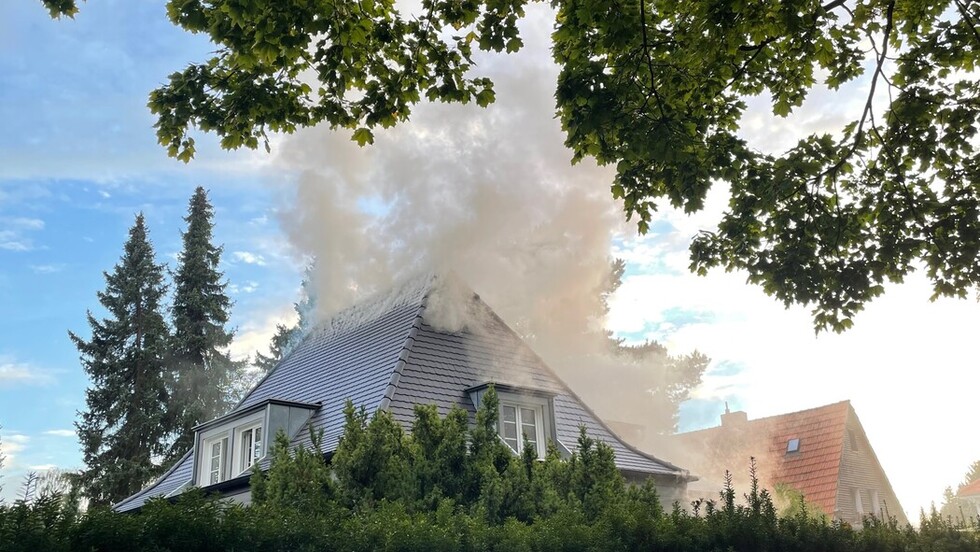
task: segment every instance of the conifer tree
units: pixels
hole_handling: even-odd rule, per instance
[[[168,460],[174,461],[191,447],[193,436],[192,427],[222,414],[232,405],[233,385],[243,366],[229,357],[228,348],[234,335],[224,327],[228,322],[231,302],[225,291],[226,283],[222,281],[223,274],[218,270],[222,248],[212,244],[213,209],[203,188],[198,186],[189,203],[188,215],[184,219],[188,226],[183,235],[183,246],[174,280],[175,291],[172,309],[173,336],[171,350],[173,397],[170,407],[170,418],[176,437],[168,452]]]
[[[113,503],[137,491],[160,471],[153,459],[163,453],[166,434],[164,422],[168,394],[165,383],[165,362],[169,336],[161,305],[166,288],[163,267],[155,262],[153,246],[148,239],[144,218],[140,212],[131,230],[121,258],[111,274],[105,272],[106,288],[97,295],[107,314],[106,318],[98,319],[89,310],[87,317],[92,334],[87,341],[72,332],[68,333],[79,351],[82,364],[92,383],[86,392],[87,408],[76,425],[87,467],[79,479],[93,505]]]

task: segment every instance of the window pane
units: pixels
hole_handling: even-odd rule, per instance
[[[537,452],[536,413],[534,409],[521,408],[521,419],[522,433]]]
[[[515,452],[519,450],[519,443],[517,427],[517,412],[515,407],[511,406],[501,406],[501,412],[502,416],[501,435],[504,440]]]
[[[242,432],[240,453],[241,459],[241,465],[240,469],[243,471],[252,465],[253,443],[253,430],[250,429]]]
[[[262,442],[261,438],[262,434],[262,427],[257,427],[254,431],[254,445],[253,460],[256,460],[262,456]]]
[[[209,484],[214,484],[220,482],[221,478],[222,458],[222,441],[218,441],[211,444],[210,451],[211,452],[210,459]]]

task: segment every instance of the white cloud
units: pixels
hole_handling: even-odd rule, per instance
[[[59,272],[64,271],[65,265],[61,263],[55,263],[57,264],[52,264],[30,265],[31,270],[37,274],[50,274]]]
[[[16,433],[9,434],[0,432],[0,452],[5,458],[4,462],[7,469],[13,469],[16,465],[16,459],[18,454],[25,450],[30,439],[27,435]]]
[[[52,430],[48,430],[43,432],[44,435],[56,436],[61,437],[75,437],[77,433],[73,430],[69,429],[56,429]]]
[[[0,220],[0,224],[2,224],[9,229],[18,230],[41,230],[44,228],[45,224],[43,220],[35,218],[21,217],[5,217]]]
[[[229,284],[227,289],[230,294],[236,294],[243,293],[248,294],[253,293],[259,289],[259,283],[255,281],[247,281],[241,285],[235,284]]]
[[[58,465],[47,463],[49,464],[44,464],[32,465],[28,468],[33,471],[46,471],[56,469]]]
[[[230,348],[230,354],[233,359],[238,360],[249,358],[257,352],[267,354],[272,336],[276,333],[278,324],[289,326],[296,324],[298,317],[291,305],[287,305],[265,312],[258,312],[246,317],[249,322],[242,326],[236,334]]]
[[[246,251],[234,251],[232,254],[235,259],[246,264],[252,264],[260,266],[263,266],[267,263],[262,255],[253,253]]]
[[[26,234],[30,232],[42,230],[44,227],[44,221],[40,219],[24,217],[0,217],[0,249],[18,252],[23,252],[35,249],[34,243]]]
[[[0,387],[7,387],[17,385],[43,385],[51,383],[53,379],[48,373],[42,370],[25,363],[18,363],[7,357],[0,356]]]

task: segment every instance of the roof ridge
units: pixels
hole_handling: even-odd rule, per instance
[[[408,359],[411,355],[423,318],[426,309],[428,296],[428,290],[423,297],[418,310],[409,330],[394,366],[387,386],[378,407],[378,410],[386,410],[398,387],[404,367],[407,363]]]

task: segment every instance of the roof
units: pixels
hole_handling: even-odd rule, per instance
[[[750,457],[755,457],[759,479],[766,485],[784,484],[801,492],[808,502],[817,506],[829,515],[834,515],[846,426],[851,409],[849,400],[801,411],[729,424],[703,430],[681,434],[676,437],[694,458],[701,458],[701,465],[691,465],[692,469],[701,475],[721,474],[726,468],[736,475],[747,474]],[[790,439],[799,439],[797,452],[787,452]]]
[[[313,331],[250,392],[226,417],[269,400],[321,405],[310,418],[310,423],[291,440],[294,446],[311,444],[309,428],[323,432],[322,453],[334,451],[343,432],[345,403],[348,399],[370,411],[387,408],[406,428],[410,427],[416,404],[435,404],[443,416],[455,405],[475,416],[475,409],[467,390],[489,381],[553,393],[557,437],[568,450],[575,449],[580,425],[585,427],[589,435],[612,446],[619,468],[626,471],[688,480],[688,472],[623,443],[603,423],[514,332],[469,290],[470,300],[486,313],[476,331],[449,332],[435,328],[425,313],[429,296],[441,279],[429,276],[408,282],[398,288],[342,311]],[[114,506],[119,512],[141,507],[150,496],[165,495],[179,489],[191,479],[193,450],[154,484]]]
[[[977,479],[964,486],[960,487],[957,492],[957,496],[961,497],[965,497],[980,496],[980,479]]]

